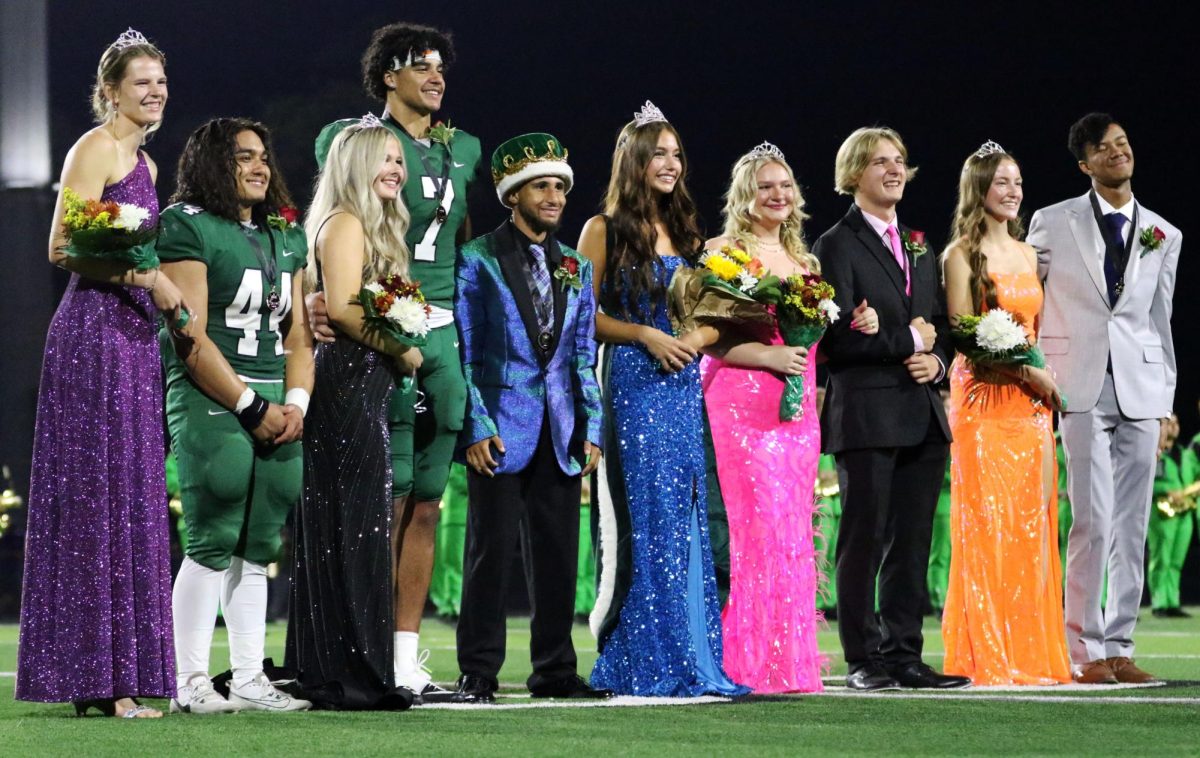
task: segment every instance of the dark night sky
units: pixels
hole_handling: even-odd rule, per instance
[[[166,123],[149,148],[163,170],[158,184],[164,201],[173,187],[173,164],[189,130],[211,115],[245,115],[262,119],[276,131],[276,149],[295,194],[305,196],[313,175],[312,138],[326,121],[376,108],[360,91],[358,60],[373,28],[403,18],[453,30],[460,60],[450,74],[444,116],[482,138],[486,155],[502,140],[522,131],[551,130],[568,146],[577,177],[562,238],[570,242],[601,199],[616,131],[647,97],[660,106],[680,131],[691,163],[689,182],[711,232],[719,225],[720,196],[733,159],[765,138],[779,144],[796,170],[808,200],[810,239],[836,221],[849,201],[832,193],[833,155],[844,136],[860,125],[883,123],[900,130],[920,171],[899,211],[905,222],[944,242],[962,159],[986,139],[996,139],[1023,161],[1027,211],[1084,191],[1087,185],[1065,148],[1068,124],[1088,110],[1110,110],[1125,124],[1136,153],[1138,199],[1187,231],[1191,221],[1181,189],[1185,176],[1176,145],[1192,136],[1181,110],[1199,89],[1183,11],[1132,9],[1132,4],[1015,3],[785,2],[777,4],[614,2],[584,6],[548,3],[302,3],[267,0],[232,3],[130,3],[125,14],[95,15],[93,2],[54,0],[50,20],[54,163],[58,165],[71,142],[90,125],[85,101],[98,53],[130,23],[155,40],[167,54],[171,91]],[[1198,308],[1186,294],[1197,267],[1185,254],[1177,290],[1175,327],[1182,381],[1178,398],[1187,431],[1197,429],[1194,400],[1200,387],[1193,337],[1185,328]],[[503,211],[486,190],[472,198],[476,230],[490,229]]]

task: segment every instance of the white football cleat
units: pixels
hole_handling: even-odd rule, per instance
[[[309,710],[313,705],[310,701],[292,696],[276,688],[264,673],[260,672],[244,686],[239,687],[231,683],[229,701],[243,710],[254,710],[284,712]]]
[[[178,688],[176,697],[172,698],[169,709],[170,713],[209,714],[216,713],[229,713],[238,711],[238,706],[228,700],[215,691],[209,678],[203,674],[193,674],[187,681],[185,685]]]

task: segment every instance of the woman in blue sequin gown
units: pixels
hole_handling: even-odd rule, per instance
[[[598,599],[590,621],[601,651],[590,683],[625,695],[660,696],[741,695],[748,691],[727,678],[721,664],[721,621],[707,525],[701,389],[698,352],[673,336],[667,310],[666,290],[676,268],[690,265],[702,244],[693,203],[682,181],[687,169],[676,132],[655,109],[649,121],[646,109],[619,134],[604,215],[593,217],[585,227],[578,247],[596,266],[602,312],[597,319],[597,336],[604,344],[601,373],[606,407],[604,464],[593,487],[593,520],[598,524]]]

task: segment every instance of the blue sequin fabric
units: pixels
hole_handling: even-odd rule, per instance
[[[701,380],[698,360],[674,375],[662,372],[653,356],[640,344],[606,345],[608,366],[604,397],[611,420],[610,437],[616,448],[606,454],[607,489],[619,495],[618,511],[628,511],[628,522],[616,528],[628,528],[631,572],[615,627],[600,639],[601,652],[590,679],[593,686],[613,689],[617,693],[650,696],[740,695],[747,691],[730,681],[721,668],[721,621],[706,516]],[[663,256],[657,265],[664,290],[676,268],[686,264],[681,258]],[[671,334],[665,301],[659,303],[648,323]],[[650,313],[649,302],[642,302],[642,313]]]

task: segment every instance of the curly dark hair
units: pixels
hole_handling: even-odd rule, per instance
[[[389,89],[383,81],[383,74],[394,70],[393,58],[405,59],[411,50],[438,49],[446,68],[454,64],[455,54],[451,34],[431,27],[404,22],[397,22],[378,29],[372,35],[371,42],[363,55],[361,64],[364,90],[370,96],[381,101],[386,100]]]
[[[659,268],[663,265],[655,251],[658,236],[653,224],[656,217],[665,226],[675,251],[690,263],[695,264],[701,252],[704,239],[700,231],[696,206],[686,186],[688,164],[678,132],[668,122],[655,122],[639,127],[632,121],[621,130],[614,153],[611,174],[604,205],[613,249],[607,250],[604,308],[628,321],[635,314],[644,320],[652,318],[664,301],[665,289],[659,278]],[[664,131],[670,131],[679,143],[681,152],[681,173],[673,191],[665,194],[655,193],[647,184],[645,172],[655,152],[659,136]],[[648,300],[649,312],[643,306],[643,300]]]
[[[234,221],[238,221],[240,204],[238,195],[236,154],[238,133],[249,130],[256,133],[264,145],[271,170],[266,199],[252,207],[252,220],[259,224],[265,223],[267,216],[293,203],[279,166],[271,161],[274,154],[269,130],[261,123],[245,118],[215,118],[201,125],[190,136],[178,162],[176,190],[170,199],[172,203],[181,202],[200,206],[210,213]]]
[[[1084,116],[1071,126],[1068,137],[1068,148],[1078,161],[1086,162],[1087,158],[1086,149],[1087,145],[1099,145],[1110,125],[1117,123],[1109,113],[1093,112]]]

